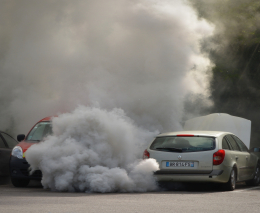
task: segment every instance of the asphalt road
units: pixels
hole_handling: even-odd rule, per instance
[[[52,192],[43,188],[39,182],[32,182],[27,188],[15,188],[10,183],[2,182],[0,186],[0,212],[24,212],[28,213],[33,212],[42,212],[51,213],[60,212],[64,213],[85,212],[108,212],[119,213],[145,212],[150,213],[157,212],[190,212],[194,213],[199,212],[240,212],[247,213],[260,212],[260,187],[248,187],[241,183],[234,192],[226,192],[219,189],[204,184],[186,185],[174,185],[167,191],[140,193],[110,193],[106,194],[96,193],[84,193]]]

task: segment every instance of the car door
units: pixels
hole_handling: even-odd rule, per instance
[[[11,153],[11,147],[10,149],[2,136],[2,134],[0,131],[0,176],[8,176],[9,174],[9,161]]]
[[[244,154],[246,157],[246,166],[247,168],[245,170],[246,174],[245,175],[248,180],[253,174],[256,166],[256,161],[255,157],[251,155],[247,147],[246,146],[237,136],[233,135],[231,136],[234,138],[241,150]]]
[[[9,149],[13,149],[18,143],[19,142],[6,133],[2,132],[1,134],[5,141]]]
[[[232,158],[235,159],[237,166],[237,171],[238,169],[237,176],[237,180],[240,181],[247,180],[248,171],[247,170],[247,159],[248,157],[246,153],[242,152],[240,148],[234,138],[230,134],[225,136],[231,146],[233,151],[232,152]]]

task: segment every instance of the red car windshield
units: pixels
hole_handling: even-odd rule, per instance
[[[38,142],[43,140],[47,136],[52,134],[52,127],[51,122],[41,122],[37,124],[36,124],[33,129],[32,129],[28,135],[26,140],[29,141],[38,141]]]

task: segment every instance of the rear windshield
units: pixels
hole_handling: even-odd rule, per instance
[[[29,141],[42,141],[46,136],[47,138],[47,136],[52,134],[52,127],[50,122],[41,122],[37,124],[36,124],[33,129],[32,129],[28,135],[26,140]]]
[[[206,151],[215,149],[215,138],[211,137],[193,136],[195,137],[178,137],[172,136],[170,137],[157,137],[154,141],[150,147],[151,150],[165,151],[170,152],[189,152]]]

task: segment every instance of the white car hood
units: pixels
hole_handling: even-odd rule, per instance
[[[191,119],[186,121],[184,125],[184,130],[187,131],[196,130],[203,131],[219,131],[230,132],[234,134],[240,138],[245,144],[248,148],[250,147],[251,125],[251,121],[243,118],[238,117],[223,113],[215,113],[208,115],[199,117]]]

